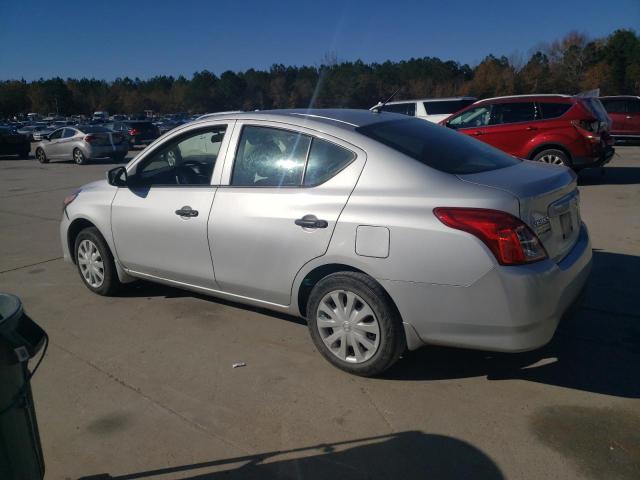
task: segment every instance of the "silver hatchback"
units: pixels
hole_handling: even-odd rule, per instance
[[[71,159],[76,163],[80,165],[87,163],[90,159],[110,158],[117,162],[122,162],[126,156],[129,146],[127,139],[122,134],[114,132],[102,126],[88,125],[77,125],[57,129],[43,138],[37,145],[35,151],[35,156],[40,163],[47,163],[51,160],[57,160],[62,159],[67,160]]]
[[[292,110],[225,114],[184,125],[157,140],[125,166],[110,170],[107,180],[90,183],[66,198],[60,233],[65,258],[76,264],[83,283],[96,294],[110,295],[135,278],[155,281],[306,318],[313,342],[328,361],[342,369],[360,375],[377,375],[389,368],[405,350],[433,344],[512,352],[537,348],[550,340],[562,315],[580,295],[591,267],[591,247],[586,227],[581,223],[575,173],[567,168],[518,160],[478,141],[441,126],[396,114],[351,110]]]

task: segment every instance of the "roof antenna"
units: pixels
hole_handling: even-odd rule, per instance
[[[380,113],[382,108],[390,101],[391,101],[394,96],[401,90],[401,87],[400,87],[394,91],[384,102],[379,102],[369,110],[372,112],[375,113]]]

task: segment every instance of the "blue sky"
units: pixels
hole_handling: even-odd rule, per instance
[[[384,1],[284,0],[280,1],[112,0],[64,0],[60,1],[0,0],[0,79],[21,78],[28,80],[56,76],[77,78],[82,76],[111,80],[119,76],[147,78],[160,74],[191,76],[196,71],[207,69],[219,74],[226,70],[265,69],[275,62],[290,65],[318,65],[328,52],[334,52],[340,60],[362,59],[367,62],[432,56],[475,64],[490,53],[498,55],[527,54],[537,45],[557,39],[573,29],[593,37],[604,36],[619,28],[640,28],[640,0],[524,1]]]

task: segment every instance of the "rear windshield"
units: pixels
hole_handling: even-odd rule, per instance
[[[589,111],[599,120],[605,122],[609,121],[608,113],[607,112],[598,98],[582,98],[581,100],[586,106]]]
[[[407,119],[405,120],[394,120],[372,124],[356,128],[358,132],[439,171],[454,174],[470,174],[503,168],[517,164],[519,160],[491,146],[445,127],[436,125],[417,119]]]
[[[427,101],[423,102],[426,111],[428,115],[452,114],[472,104],[476,100],[468,99],[463,99],[459,100],[439,101]]]

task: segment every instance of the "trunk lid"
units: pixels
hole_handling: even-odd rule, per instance
[[[581,222],[579,208],[579,192],[577,188],[577,178],[574,172],[567,168],[524,160],[520,164],[505,168],[472,174],[458,175],[461,180],[471,183],[501,190],[510,193],[519,200],[520,219],[536,233],[551,259],[557,262],[567,255],[578,239]]]

